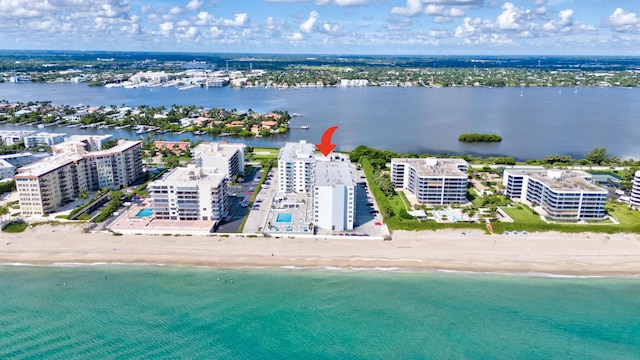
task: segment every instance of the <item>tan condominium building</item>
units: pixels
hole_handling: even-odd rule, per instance
[[[191,164],[186,167],[174,168],[160,179],[151,182],[148,186],[154,219],[162,220],[200,220],[218,222],[228,214],[228,202],[227,187],[228,179],[227,174],[204,169]]]
[[[117,145],[110,149],[86,153],[82,156],[90,161],[92,173],[92,189],[100,189],[108,187],[114,189],[128,186],[143,176],[142,153],[141,141],[122,141]]]
[[[18,169],[15,177],[22,215],[27,216],[42,215],[54,212],[59,207],[76,200],[83,190],[93,191],[105,188],[117,189],[132,184],[143,175],[142,168],[141,141],[121,141],[119,145],[108,150],[82,154],[72,153],[58,154]]]
[[[503,176],[503,184],[506,196],[518,200],[524,200],[541,207],[551,218],[561,220],[596,220],[605,218],[605,203],[609,194],[606,190],[590,182],[591,174],[583,171],[569,170],[538,170],[516,169],[505,169]]]
[[[410,191],[416,196],[418,203],[432,205],[460,204],[468,202],[466,192],[468,177],[466,172],[468,166],[466,161],[462,159],[434,158],[393,158],[391,162],[392,171],[391,180],[395,187]]]
[[[232,180],[235,176],[244,175],[244,154],[246,145],[238,143],[221,143],[214,142],[210,143],[202,143],[198,145],[192,150],[193,162],[196,166],[200,167],[206,170],[215,168],[220,173],[226,173]]]

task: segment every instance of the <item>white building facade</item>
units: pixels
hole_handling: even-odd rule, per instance
[[[583,171],[565,170],[543,170],[505,169],[503,176],[503,185],[507,196],[516,200],[524,200],[540,206],[551,218],[559,220],[577,221],[582,220],[598,220],[606,218],[605,205],[608,195],[608,191],[589,182],[591,175]]]
[[[321,160],[316,162],[315,169],[315,181],[313,195],[313,222],[318,227],[324,229],[340,231],[353,229],[355,220],[355,188],[356,182],[351,167],[349,159],[346,155],[334,156],[329,160]]]
[[[166,220],[189,221],[201,220],[206,221],[213,221],[215,225],[228,214],[228,196],[227,188],[228,178],[226,173],[209,172],[192,164],[187,167],[175,168],[158,180],[154,181],[148,185],[149,192],[154,218]]]
[[[634,177],[632,184],[631,194],[630,199],[630,205],[638,209],[640,209],[640,170],[635,172]]]
[[[280,149],[278,160],[279,184],[278,191],[283,193],[292,192],[300,193],[305,192],[311,192],[313,187],[315,160],[315,145],[306,143],[303,139],[298,143],[286,143],[284,147]]]
[[[16,131],[0,131],[0,141],[5,145],[9,146],[19,142],[24,141],[24,138],[35,133],[35,131],[20,130]]]
[[[25,148],[29,148],[43,145],[46,146],[50,146],[64,142],[64,138],[65,134],[63,133],[53,133],[42,132],[24,137]]]
[[[244,156],[246,145],[238,143],[213,143],[202,143],[196,146],[192,151],[193,161],[195,165],[204,169],[218,169],[218,172],[227,174],[231,180],[235,176],[244,175],[245,160]]]
[[[462,159],[418,158],[394,158],[391,162],[392,171],[391,178],[394,187],[409,191],[415,195],[419,203],[424,204],[433,205],[460,204],[468,202],[466,195],[468,177],[466,172],[468,166],[466,161]]]

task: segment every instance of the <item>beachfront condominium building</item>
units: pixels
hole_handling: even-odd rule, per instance
[[[212,221],[217,224],[228,212],[227,184],[228,180],[227,174],[204,169],[191,164],[186,167],[174,168],[160,179],[151,182],[148,186],[154,218],[164,220],[197,220]]]
[[[8,146],[23,141],[25,137],[31,135],[35,133],[35,131],[18,130],[16,131],[0,131],[0,142],[3,144]]]
[[[315,166],[315,176],[313,196],[313,222],[318,228],[340,231],[354,229],[355,205],[355,180],[348,156],[337,154],[333,154],[329,157],[319,158]]]
[[[47,214],[55,211],[59,207],[76,199],[83,190],[90,190],[89,183],[89,177],[87,160],[78,155],[60,154],[18,169],[18,174],[14,177],[19,197],[21,215],[27,217]]]
[[[278,160],[279,184],[278,191],[283,193],[290,192],[311,192],[313,189],[314,167],[315,161],[315,145],[306,143],[306,141],[302,140],[298,143],[286,143],[284,147],[280,149]]]
[[[104,135],[74,135],[66,138],[64,142],[56,144],[51,146],[51,152],[55,154],[62,153],[72,153],[83,154],[89,152],[102,150],[104,143],[112,137],[111,133]]]
[[[590,182],[591,175],[583,171],[566,170],[512,169],[505,169],[503,176],[503,185],[507,196],[516,200],[527,201],[542,208],[545,214],[554,219],[574,221],[585,220],[596,220],[605,218],[605,204],[608,195],[608,191]]]
[[[630,205],[638,209],[640,209],[640,170],[635,172],[634,177],[632,184],[631,194],[630,199]]]
[[[55,133],[42,132],[24,137],[24,143],[26,148],[30,148],[40,146],[50,146],[64,142],[64,138],[65,134],[63,133]]]
[[[129,186],[142,177],[143,173],[142,156],[142,145],[141,141],[125,141],[121,140],[118,145],[110,149],[86,153],[81,156],[90,161],[90,167],[92,174],[92,188],[96,188],[100,189],[105,188],[117,189],[123,187]]]
[[[422,204],[433,205],[460,204],[468,202],[466,197],[467,179],[467,162],[462,159],[418,158],[394,158],[391,162],[392,171],[391,180],[395,187],[410,191],[416,196],[418,202]]]
[[[95,191],[106,187],[115,189],[130,185],[143,175],[142,168],[141,141],[121,141],[119,145],[111,149],[102,151],[83,154],[73,153],[64,153],[55,155],[20,168],[15,177],[22,215],[27,216],[43,215],[53,212],[59,207],[76,199],[83,190]]]
[[[244,174],[244,154],[246,145],[238,143],[219,143],[213,142],[211,143],[202,143],[196,146],[192,151],[193,161],[195,165],[206,170],[217,168],[219,173],[226,173],[230,179]]]

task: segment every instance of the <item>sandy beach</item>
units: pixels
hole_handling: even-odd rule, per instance
[[[255,238],[208,236],[114,235],[106,233],[82,233],[83,225],[42,225],[26,229],[23,233],[15,234],[1,233],[0,263],[46,265],[70,263],[90,264],[101,263],[154,264],[224,268],[338,267],[345,268],[378,268],[414,271],[436,271],[440,270],[530,274],[542,273],[551,274],[597,276],[626,276],[640,275],[640,236],[635,234],[596,234],[592,233],[570,234],[553,232],[533,233],[526,235],[492,235],[468,234],[464,237],[459,230],[445,230],[424,232],[394,231],[392,241],[379,241],[349,238],[339,239],[309,238]]]

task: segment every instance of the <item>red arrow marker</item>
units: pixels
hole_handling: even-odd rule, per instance
[[[337,129],[337,125],[332,127],[328,128],[324,133],[322,137],[321,142],[320,144],[316,144],[317,149],[325,156],[328,156],[331,152],[336,146],[335,144],[331,144],[331,138],[333,134]]]

